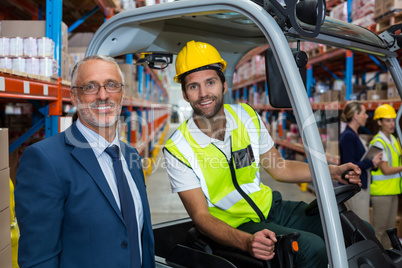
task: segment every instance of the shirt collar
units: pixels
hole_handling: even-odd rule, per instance
[[[202,148],[203,148],[207,147],[210,143],[214,142],[219,141],[219,140],[209,137],[198,128],[194,121],[192,117],[194,116],[190,117],[187,123],[187,127],[191,135],[198,145]],[[231,131],[237,129],[238,125],[235,119],[231,113],[225,109],[224,110],[225,115],[226,119],[225,136],[224,140],[225,139],[226,140],[231,137],[230,136]]]
[[[76,125],[78,129],[86,139],[93,150],[97,158],[103,153],[106,148],[112,145],[117,145],[120,149],[120,145],[118,137],[117,128],[114,140],[110,143],[100,135],[94,131],[85,126],[80,120],[81,119],[77,119]]]
[[[385,134],[380,130],[379,133],[382,138],[383,138],[386,143],[393,144],[393,142],[391,142]],[[392,137],[391,135],[391,139],[392,141]]]

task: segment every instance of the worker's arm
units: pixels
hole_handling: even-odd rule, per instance
[[[389,175],[397,173],[402,172],[402,166],[395,167],[389,166],[388,162],[386,161],[381,161],[378,166],[381,170],[384,175]]]
[[[266,229],[258,232],[253,235],[234,228],[210,214],[205,197],[200,187],[190,190],[179,192],[179,195],[188,213],[200,232],[219,243],[224,245],[237,248],[247,252],[254,257],[259,259],[266,260],[272,259],[274,256],[274,243],[276,242],[275,233]]]
[[[261,166],[276,180],[282,182],[294,183],[311,182],[312,179],[308,164],[298,161],[285,160],[280,154],[274,146],[268,151],[261,155],[260,162]],[[336,180],[344,184],[348,184],[348,182],[342,179],[342,174],[348,170],[352,169],[354,171],[345,176],[349,179],[349,183],[361,185],[360,176],[361,172],[359,167],[351,163],[347,163],[339,166],[329,165],[329,169],[330,173],[332,179]]]

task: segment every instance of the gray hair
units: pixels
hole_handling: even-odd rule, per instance
[[[74,67],[71,74],[71,88],[75,87],[76,86],[77,72],[80,66],[85,62],[92,60],[101,60],[114,64],[117,68],[122,80],[123,86],[124,84],[124,75],[121,70],[118,64],[115,60],[115,59],[109,56],[103,55],[92,55],[86,57],[77,63]]]

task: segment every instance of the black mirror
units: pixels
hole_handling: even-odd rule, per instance
[[[292,108],[290,100],[285,86],[278,66],[271,48],[268,48],[265,53],[265,62],[266,80],[268,91],[268,95],[269,101],[271,106],[275,108]],[[303,51],[300,51],[296,49],[292,49],[294,57],[305,86],[306,83],[306,67],[308,60],[307,54]]]
[[[326,0],[284,0],[284,5],[278,2],[278,0],[251,0],[254,2],[264,7],[265,10],[274,16],[279,26],[284,30],[288,30],[287,28],[293,27],[297,33],[303,36],[312,38],[317,36],[325,19],[326,9]],[[310,25],[314,26],[314,31],[303,29],[298,20]]]
[[[326,10],[326,1],[322,1],[322,2],[315,0],[300,0],[296,5],[296,14],[297,18],[301,20],[303,22],[311,25],[315,25],[318,21],[322,24],[324,23]],[[319,8],[319,5],[321,5],[321,8]]]

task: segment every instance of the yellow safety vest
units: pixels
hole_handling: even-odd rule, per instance
[[[370,187],[370,194],[375,196],[386,195],[396,195],[401,193],[401,177],[399,173],[392,174],[388,175],[384,175],[380,168],[375,171],[371,171],[372,177],[372,183]],[[378,133],[369,144],[374,145],[377,141],[381,143],[384,148],[388,158],[388,162],[389,166],[396,167],[401,165],[401,150],[399,146],[395,137],[391,134],[391,138],[397,146],[394,146],[390,143],[386,142]]]
[[[198,145],[189,132],[186,121],[180,126],[166,143],[164,149],[194,171],[200,181],[201,187],[207,201],[209,210],[211,214],[235,228],[249,221],[259,222],[267,218],[272,202],[272,191],[268,186],[261,184],[259,170],[259,153],[260,123],[255,111],[248,104],[230,105],[225,104],[224,108],[233,115],[238,127],[231,131],[231,160],[228,161],[224,153],[211,143],[204,148]]]

